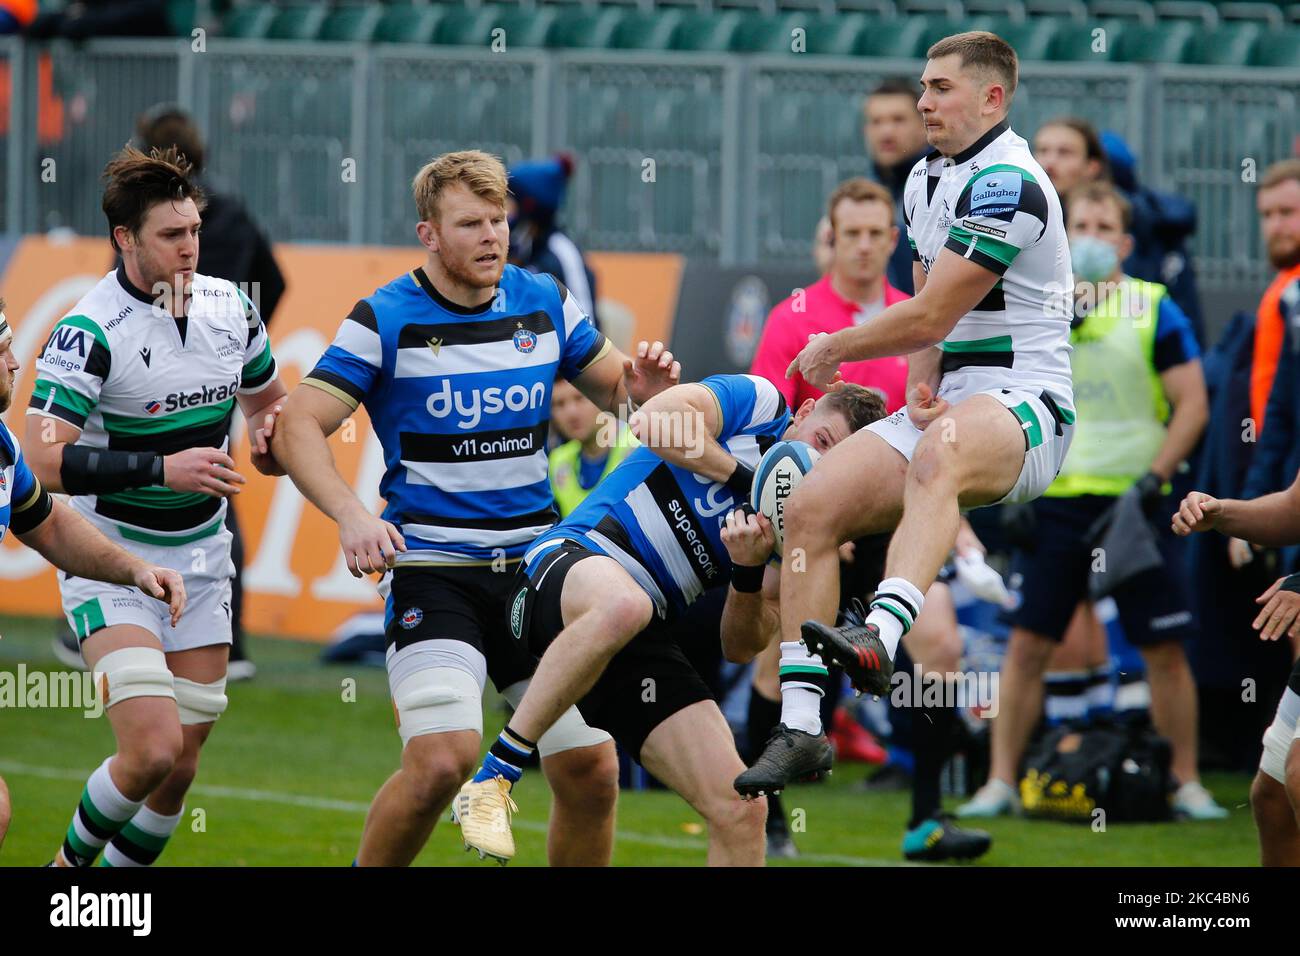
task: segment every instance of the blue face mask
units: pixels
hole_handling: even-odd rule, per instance
[[[1114,246],[1108,242],[1091,236],[1079,236],[1069,241],[1073,271],[1076,279],[1089,282],[1097,282],[1107,279],[1114,271],[1118,264],[1118,254]]]

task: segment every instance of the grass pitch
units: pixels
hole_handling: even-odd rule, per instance
[[[199,777],[187,801],[185,819],[161,861],[178,866],[345,866],[352,860],[370,797],[398,764],[400,747],[383,672],[375,668],[321,666],[318,645],[252,638],[249,650],[259,669],[255,680],[229,686],[230,705],[204,750]],[[1084,826],[1002,819],[981,823],[994,835],[993,850],[974,865],[1179,866],[1255,865],[1259,861],[1245,775],[1213,774],[1205,781],[1232,815],[1222,822],[1111,826],[1103,833]],[[114,747],[108,721],[86,719],[80,710],[0,708],[0,774],[8,782],[14,817],[0,856],[0,866],[43,866],[58,848],[86,777]],[[866,794],[855,788],[866,772],[860,765],[843,765],[826,784],[793,787],[783,797],[803,857],[779,865],[892,865],[901,863],[900,841],[908,807],[907,794]],[[624,791],[619,800],[616,866],[691,866],[705,863],[706,837],[700,817],[677,796],[665,791]],[[60,671],[49,649],[54,624],[47,620],[0,618],[0,671]],[[545,821],[550,799],[541,773],[533,771],[516,787],[518,855],[512,865],[545,865]],[[441,822],[417,860],[418,865],[488,865],[464,854],[456,827]],[[499,700],[486,703],[485,731],[494,735],[506,718]],[[355,680],[355,694],[344,694],[347,679]]]

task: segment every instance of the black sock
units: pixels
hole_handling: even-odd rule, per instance
[[[775,834],[788,835],[788,828],[780,795],[770,792],[767,796],[767,818],[765,826],[765,831],[768,836]]]
[[[912,785],[912,817],[907,828],[914,828],[927,819],[934,819],[941,812],[940,783],[941,772],[948,755],[954,709],[942,706],[924,706],[915,711],[912,727],[914,746],[915,767]]]
[[[756,688],[752,687],[748,708],[746,728],[746,734],[748,746],[747,763],[752,764],[762,753],[772,729],[779,723],[781,714],[781,701],[764,697]]]

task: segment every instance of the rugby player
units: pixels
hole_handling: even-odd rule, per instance
[[[481,747],[483,686],[489,677],[508,702],[519,702],[536,662],[511,635],[504,616],[514,575],[525,549],[555,521],[545,450],[553,381],[561,374],[606,412],[649,398],[678,379],[680,368],[660,343],[641,343],[636,360],[625,357],[592,325],[568,290],[555,278],[507,265],[506,172],[498,158],[475,150],[442,154],[419,171],[412,184],[425,263],[358,302],[341,325],[334,342],[287,402],[271,447],[303,494],[338,525],[343,552],[353,575],[385,571],[380,587],[386,601],[386,661],[402,750],[401,766],[380,789],[369,810],[356,861],[357,865],[407,865],[426,843],[439,815],[472,772]],[[538,745],[554,798],[547,852],[553,865],[607,865],[612,849],[618,763],[609,735],[586,725],[570,707]],[[383,518],[371,515],[337,470],[326,440],[363,402],[383,448],[386,471],[379,488],[387,503]],[[457,818],[466,833],[481,825],[475,813]]]
[[[11,430],[0,420],[0,541],[9,530],[57,567],[114,584],[135,587],[166,603],[173,627],[184,609],[185,593],[181,575],[172,569],[149,565],[109,541],[70,508],[51,497],[31,471]],[[13,400],[14,374],[20,367],[12,349],[13,332],[4,314],[5,302],[0,298],[0,415],[7,411]],[[0,843],[1,847],[10,821],[10,801],[4,782],[0,777]]]
[[[27,420],[27,446],[32,470],[46,488],[71,495],[71,506],[111,541],[149,563],[181,572],[189,605],[183,619],[149,587],[104,584],[73,568],[58,573],[63,608],[89,670],[102,672],[107,682],[106,708],[118,748],[90,777],[55,861],[60,866],[89,866],[103,848],[105,866],[148,865],[157,859],[180,820],[184,797],[196,774],[200,750],[228,702],[224,692],[231,633],[231,536],[223,524],[228,499],[245,483],[227,452],[229,423],[237,404],[249,423],[253,465],[265,474],[278,474],[265,442],[284,392],[258,309],[233,283],[197,274],[203,194],[191,178],[189,163],[174,149],[145,154],[128,146],[106,166],[103,204],[113,245],[123,263],[94,285],[56,325],[41,354]]]
[[[760,865],[764,859],[766,801],[743,802],[730,784],[744,769],[729,729],[707,687],[668,632],[672,625],[706,589],[726,586],[733,567],[719,535],[727,514],[747,499],[762,452],[782,438],[803,440],[822,453],[884,413],[879,394],[859,386],[845,386],[838,394],[806,400],[792,417],[780,392],[769,380],[753,375],[718,375],[663,391],[632,416],[628,424],[642,444],[566,519],[530,546],[508,609],[511,631],[542,656],[527,692],[473,779],[456,795],[456,814],[481,816],[488,824],[463,835],[481,849],[504,859],[513,851],[507,788],[519,779],[537,741],[575,702],[589,723],[609,731],[631,757],[683,797],[710,823],[709,862],[714,865]]]
[[[1300,659],[1294,664],[1274,720],[1264,734],[1261,761],[1251,789],[1251,803],[1259,835],[1262,866],[1300,866]],[[1183,500],[1171,521],[1174,532],[1182,536],[1211,530],[1264,547],[1280,547],[1300,542],[1300,476],[1286,490],[1248,501],[1216,498],[1193,490]],[[1300,636],[1300,573],[1280,578],[1256,600],[1262,607],[1253,624],[1263,640],[1277,640],[1286,634],[1295,642]]]
[[[840,363],[903,353],[909,354],[908,405],[834,449],[800,485],[787,503],[787,552],[803,551],[805,572],[783,571],[781,582],[782,642],[804,641],[827,661],[843,665],[857,688],[876,694],[887,694],[896,648],[921,611],[925,594],[953,547],[962,508],[1035,499],[1055,478],[1069,445],[1074,419],[1069,358],[1071,267],[1060,203],[1051,183],[1006,119],[1018,78],[1015,50],[994,34],[978,31],[949,36],[930,47],[919,102],[932,150],[914,166],[905,189],[904,214],[914,255],[915,297],[892,305],[862,326],[812,338],[789,368],[820,388],[836,384]],[[895,528],[882,580],[864,624],[833,628],[838,587],[836,548],[842,541]]]

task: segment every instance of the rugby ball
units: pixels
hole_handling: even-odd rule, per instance
[[[795,440],[785,440],[772,445],[763,456],[756,470],[751,493],[751,504],[755,511],[764,515],[772,524],[775,536],[775,555],[782,555],[784,524],[784,510],[786,502],[804,476],[820,458],[820,453],[807,443]]]

